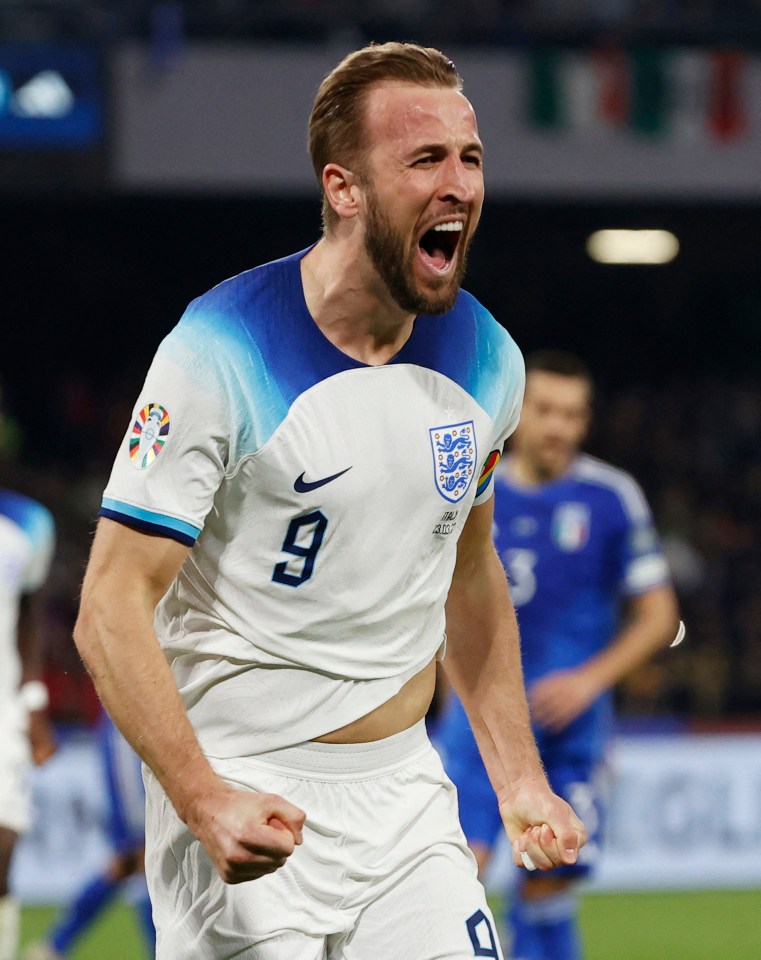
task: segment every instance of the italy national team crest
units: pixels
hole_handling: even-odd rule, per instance
[[[433,456],[436,487],[443,498],[452,503],[458,503],[467,492],[473,479],[477,460],[475,432],[473,421],[437,427],[429,430]]]
[[[586,544],[589,538],[591,518],[589,505],[581,502],[565,502],[558,505],[554,512],[552,522],[552,538],[556,546],[564,552],[575,552],[581,550]]]
[[[129,453],[132,464],[136,469],[142,470],[148,468],[155,460],[167,442],[170,430],[170,419],[168,411],[160,404],[150,403],[141,409],[133,425],[129,441]]]

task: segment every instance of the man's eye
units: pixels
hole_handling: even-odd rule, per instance
[[[477,155],[468,155],[463,158],[463,162],[476,167],[480,167],[482,163],[482,158]]]

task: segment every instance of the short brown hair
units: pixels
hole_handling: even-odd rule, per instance
[[[525,370],[527,375],[533,372],[543,372],[580,380],[586,383],[591,401],[594,393],[594,381],[589,367],[579,356],[569,351],[558,349],[541,349],[529,354],[525,357]]]
[[[348,55],[325,77],[318,89],[309,119],[308,134],[309,152],[318,182],[321,186],[324,167],[332,161],[354,169],[360,162],[363,148],[364,102],[368,91],[372,85],[388,80],[412,83],[428,87],[445,87],[462,90],[462,81],[453,62],[437,49],[410,43],[389,42],[382,44],[372,44]],[[323,225],[326,230],[336,223],[337,218],[327,199],[323,196]]]

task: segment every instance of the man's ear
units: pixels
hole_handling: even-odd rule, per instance
[[[337,164],[331,163],[325,166],[322,177],[323,190],[327,200],[337,216],[344,220],[351,219],[357,215],[359,190],[356,177],[350,170]]]

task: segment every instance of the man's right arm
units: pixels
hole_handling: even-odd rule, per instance
[[[202,751],[153,628],[154,610],[178,573],[189,549],[170,539],[147,534],[107,519],[100,520],[85,578],[74,639],[104,705],[120,730],[160,781],[177,812],[200,841],[223,879],[231,883],[254,879],[278,869],[301,840],[304,812],[280,797],[234,790],[215,774]]]

